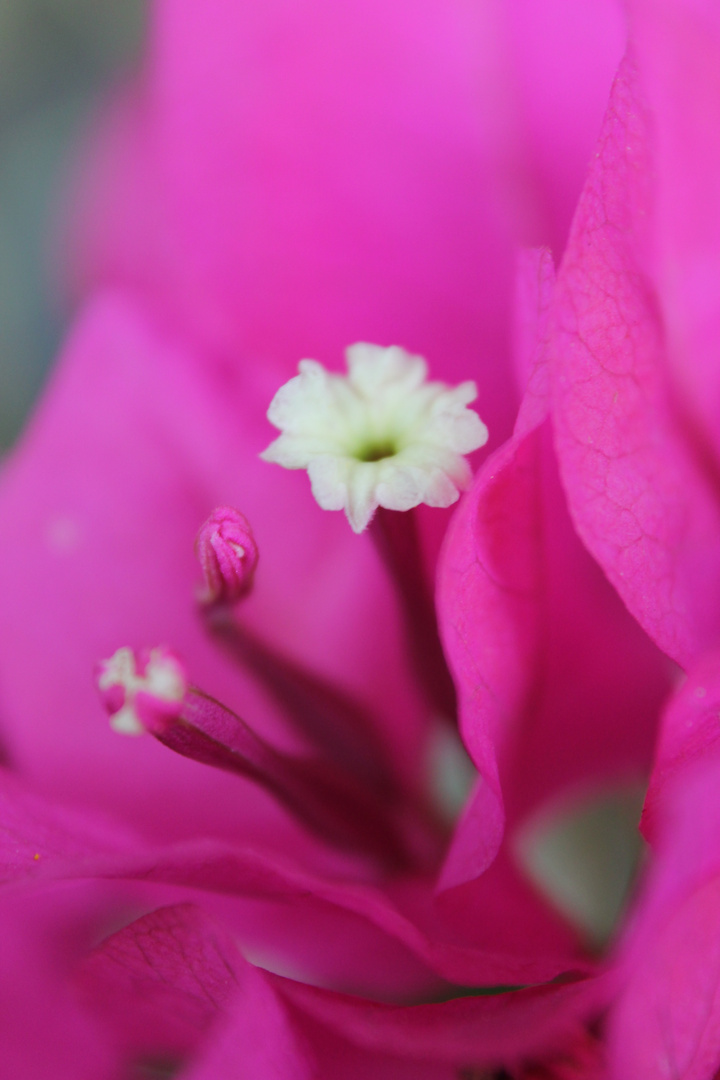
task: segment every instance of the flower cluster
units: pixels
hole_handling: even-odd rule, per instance
[[[455,1080],[713,1080],[720,1070],[720,725],[720,297],[719,8],[709,0],[628,0],[628,27],[611,0],[466,5],[446,0],[312,0],[298,7],[229,0],[155,0],[143,76],[117,91],[85,153],[66,268],[80,309],[44,401],[0,477],[0,864],[0,1058],[4,1074],[35,1080],[116,1080],[127,1077]]]

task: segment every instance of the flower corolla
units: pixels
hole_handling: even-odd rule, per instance
[[[327,372],[318,362],[301,360],[298,375],[279,390],[269,407],[268,420],[283,432],[260,456],[289,469],[307,469],[316,500],[323,509],[344,510],[355,533],[364,531],[378,506],[404,512],[423,503],[435,507],[451,506],[471,481],[471,472],[464,456],[486,444],[489,432],[476,413],[466,407],[478,396],[472,380],[453,388],[427,380],[427,365],[421,357],[412,356],[399,347],[384,348],[360,342],[347,348],[348,378]]]

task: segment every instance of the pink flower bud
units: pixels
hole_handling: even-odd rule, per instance
[[[110,658],[99,662],[97,666],[97,682],[103,703],[110,717],[110,726],[119,734],[137,735],[177,717],[181,711],[188,684],[184,667],[176,655],[164,646],[137,651],[123,646]]]
[[[211,604],[221,602],[234,603],[250,591],[258,559],[258,549],[248,522],[243,515],[233,508],[223,506],[215,509],[199,531],[195,544],[195,551],[202,567],[205,583],[199,598],[202,603]]]

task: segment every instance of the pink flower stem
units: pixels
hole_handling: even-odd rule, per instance
[[[379,794],[389,796],[398,791],[398,783],[386,758],[384,748],[367,710],[347,693],[273,649],[238,622],[230,606],[219,604],[199,607],[208,632],[244,667],[250,670],[300,731],[326,756]]]
[[[457,703],[455,689],[444,655],[440,640],[433,598],[422,556],[416,517],[414,511],[398,512],[379,507],[370,524],[370,532],[396,586],[403,613],[410,656],[417,678],[434,712],[444,719],[454,721],[457,714]]]
[[[416,828],[411,830],[390,803],[383,802],[337,766],[315,758],[301,758],[272,748],[239,717],[217,701],[192,687],[185,696],[180,715],[169,719],[151,709],[142,717],[148,730],[155,738],[176,753],[255,781],[271,793],[300,821],[319,836],[343,850],[371,857],[387,870],[400,871],[427,860],[430,853],[437,858],[437,848],[432,849],[427,836],[420,845]]]

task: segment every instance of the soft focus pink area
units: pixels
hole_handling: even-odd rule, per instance
[[[86,278],[130,282],[205,350],[208,360],[227,364],[281,362],[287,374],[304,355],[339,366],[345,346],[357,340],[397,343],[427,356],[434,372],[452,382],[483,366],[480,407],[499,439],[512,421],[512,389],[502,363],[512,255],[510,232],[498,209],[497,179],[488,165],[475,73],[483,49],[483,17],[465,4],[355,2],[338,6],[322,2],[293,8],[277,1],[257,7],[220,0],[203,5],[176,0],[156,5],[148,68],[142,81],[99,149],[101,177],[82,200]]]
[[[0,928],[3,944],[0,954],[0,1058],[4,1075],[31,1080],[115,1080],[117,1063],[100,1027],[81,1008],[68,984],[68,977],[84,946],[88,926],[96,912],[96,892],[91,883],[71,890],[58,889],[27,895],[4,895],[0,901]]]
[[[558,261],[566,242],[572,216],[593,153],[607,105],[608,90],[626,46],[626,30],[623,4],[614,0],[543,0],[542,4],[529,0],[494,1],[505,19],[509,54],[514,62],[507,66],[513,75],[522,118],[519,140],[525,160],[530,162],[534,204],[522,238],[524,244],[549,245]]]
[[[720,331],[720,213],[717,196],[717,179],[720,169],[720,147],[716,135],[718,110],[720,106],[720,8],[711,0],[633,0],[630,6],[637,44],[638,69],[647,105],[652,114],[655,191],[655,284],[661,304],[667,341],[667,358],[681,410],[697,453],[713,458],[703,464],[710,469],[717,494],[720,446],[720,367],[716,361]]]
[[[540,254],[535,265],[528,258],[521,269],[519,325],[529,332],[535,326],[534,350],[528,336],[520,340],[528,351],[529,394],[522,406],[516,435],[481,468],[473,489],[455,515],[446,538],[440,576],[439,607],[446,647],[459,688],[462,733],[483,779],[457,830],[443,874],[443,886],[458,884],[483,872],[501,842],[504,804],[514,824],[545,800],[575,784],[643,775],[650,762],[657,712],[669,682],[664,660],[631,619],[577,539],[570,522],[558,478],[543,401],[545,355],[550,284],[547,256]]]
[[[657,643],[679,662],[687,663],[715,641],[720,631],[720,510],[714,464],[692,420],[678,404],[670,379],[663,310],[658,308],[656,260],[667,222],[655,213],[657,166],[652,154],[653,120],[634,65],[627,63],[616,83],[597,157],[575,219],[572,236],[558,275],[557,301],[550,352],[554,374],[557,445],[571,511],[580,534],[630,608]],[[681,156],[682,167],[695,174],[706,167],[694,151]],[[682,363],[690,374],[696,363],[694,354],[685,354]]]
[[[547,324],[555,286],[555,268],[551,251],[546,248],[524,248],[519,251],[516,258],[513,323],[513,345],[512,356],[516,382],[522,393],[519,412],[515,424],[514,434],[518,436],[529,432],[544,420],[548,412],[549,376],[546,354]]]
[[[574,1038],[568,1039],[557,1053],[543,1060],[531,1062],[513,1073],[513,1080],[607,1080],[606,1056],[604,1045],[600,1039],[583,1028],[579,1028]]]
[[[406,1059],[396,1055],[370,1051],[353,1044],[312,1020],[307,1014],[298,1012],[295,1017],[306,1041],[313,1050],[317,1080],[336,1080],[340,1075],[345,1080],[365,1080],[369,1076],[375,1080],[456,1080],[457,1070],[454,1065],[435,1061]]]
[[[716,878],[699,889],[674,913],[670,922],[659,933],[650,950],[635,960],[633,978],[619,1006],[613,1029],[614,1073],[618,1080],[634,1080],[637,1076],[659,1077],[666,1075],[682,1076],[684,1080],[714,1080],[720,1055],[720,879]]]
[[[63,867],[74,860],[109,854],[123,853],[132,848],[135,838],[133,834],[115,828],[98,817],[68,811],[46,801],[30,790],[5,769],[0,774],[0,808],[2,816],[3,830],[0,840],[0,875],[3,881],[10,881],[39,871],[44,875],[48,866],[53,867],[53,876],[57,874],[54,863],[59,862]]]
[[[482,835],[487,825],[481,816],[482,800],[476,800],[470,805],[477,816],[475,834],[471,831],[472,813],[458,826],[449,858],[440,879],[440,892],[432,896],[432,918],[429,925],[459,944],[465,942],[505,956],[509,972],[511,964],[548,971],[552,970],[594,974],[596,966],[575,930],[539,896],[515,861],[509,844],[501,847],[491,866],[478,877],[466,880],[474,867],[472,841],[474,835]],[[449,875],[456,872],[456,883]],[[429,906],[430,897],[424,903]]]
[[[292,9],[277,1],[257,7],[220,0],[200,6],[186,0],[157,4],[146,70],[136,85],[107,115],[76,205],[81,239],[75,260],[82,290],[97,279],[134,285],[220,363],[281,361],[289,369],[304,355],[338,366],[345,345],[358,339],[398,344],[428,356],[433,371],[452,382],[482,369],[479,404],[495,446],[510,431],[513,403],[507,367],[508,319],[515,243],[550,242],[559,257],[603,114],[608,88],[624,47],[624,25],[617,0],[464,4],[439,0],[302,4]]]
[[[657,842],[655,864],[619,961],[626,985],[612,1018],[609,1040],[613,1078],[631,1080],[637,1077],[681,1076],[690,1080],[712,1080],[716,1076],[720,1050],[720,1000],[718,996],[720,964],[720,810],[718,804],[718,754],[712,754],[670,785]]]
[[[445,542],[438,583],[438,613],[448,659],[458,686],[461,731],[481,778],[457,828],[443,874],[444,886],[458,885],[481,874],[493,860],[501,842],[504,826],[504,808],[496,761],[497,715],[501,715],[501,728],[520,710],[534,634],[535,605],[532,597],[537,588],[536,540],[530,527],[517,527],[527,509],[535,507],[535,476],[523,434],[512,439],[491,458],[455,514]],[[516,331],[518,379],[530,388],[521,409],[520,431],[527,422],[531,432],[544,420],[547,410],[543,346],[554,278],[551,254],[542,251],[524,258],[518,269]],[[481,509],[491,526],[487,533],[492,548],[491,561],[501,559],[505,570],[484,571],[476,537],[476,521]],[[477,723],[475,715],[484,698],[494,705],[491,722]],[[494,585],[509,574],[514,578],[509,609],[506,590]]]

